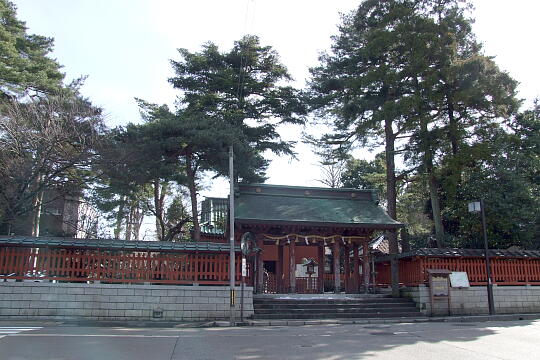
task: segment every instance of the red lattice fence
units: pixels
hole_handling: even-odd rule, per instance
[[[72,282],[77,281],[95,281],[121,283],[137,283],[194,284],[225,285],[229,283],[229,254],[197,253],[145,252],[114,251],[104,250],[29,248],[4,247],[0,249],[0,279],[43,279]],[[241,255],[236,255],[236,282],[241,281]]]
[[[419,257],[411,259],[399,259],[399,265],[400,283],[406,286],[414,286],[428,282],[427,269],[447,269],[453,271],[467,272],[470,284],[473,285],[485,285],[487,281],[485,262],[484,258],[440,258]],[[536,258],[491,258],[491,267],[494,284],[501,285],[540,285],[540,259]],[[390,267],[389,263],[381,263],[376,266],[377,273],[376,278],[378,285],[386,286],[390,285]]]

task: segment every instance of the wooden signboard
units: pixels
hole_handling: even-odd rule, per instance
[[[432,296],[435,297],[448,297],[449,295],[449,291],[448,276],[442,276],[432,275],[431,280],[431,288]]]
[[[441,300],[447,303],[447,309],[448,315],[451,315],[451,308],[450,285],[449,276],[451,273],[451,271],[444,269],[427,269],[429,276],[430,297],[431,303],[432,315],[436,314],[440,304]]]

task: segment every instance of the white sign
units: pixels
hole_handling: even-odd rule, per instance
[[[467,274],[466,272],[453,272],[449,275],[450,279],[451,287],[463,288],[467,288],[471,286],[470,285]]]
[[[242,270],[241,275],[244,277],[248,276],[247,275],[247,265],[246,258],[243,257],[242,260]]]

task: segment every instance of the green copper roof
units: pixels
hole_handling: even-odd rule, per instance
[[[52,237],[35,237],[13,236],[0,236],[0,246],[46,247],[54,247],[88,249],[117,250],[134,251],[155,251],[153,252],[166,251],[182,252],[189,251],[224,252],[229,252],[229,243],[197,242],[175,242],[153,241],[132,241],[105,239],[85,239]],[[235,251],[239,253],[240,247],[235,245]]]
[[[308,187],[281,186],[261,184],[251,184],[249,185],[240,185],[235,198],[235,220],[240,223],[254,222],[261,223],[278,223],[353,227],[382,228],[394,228],[402,226],[402,224],[390,218],[382,208],[378,206],[378,202],[376,192],[369,190],[319,188]]]

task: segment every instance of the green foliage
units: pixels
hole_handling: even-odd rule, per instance
[[[30,90],[40,92],[58,92],[62,87],[62,81],[64,76],[60,71],[60,65],[53,59],[49,58],[48,54],[52,51],[53,39],[37,35],[26,34],[26,24],[16,18],[16,9],[12,2],[5,0],[0,0],[0,58],[0,92],[5,95],[20,94]]]
[[[285,67],[280,62],[277,54],[270,46],[261,46],[256,36],[245,36],[234,44],[233,48],[228,52],[220,52],[217,46],[210,42],[204,45],[201,52],[192,53],[185,49],[179,49],[180,60],[171,62],[176,75],[168,81],[184,95],[179,100],[183,117],[207,126],[206,131],[224,144],[223,151],[228,146],[233,145],[240,178],[246,181],[262,180],[268,163],[262,156],[263,152],[269,150],[277,154],[293,155],[292,143],[281,140],[277,130],[279,124],[287,123],[302,124],[306,111],[297,90],[280,84],[292,80]],[[212,168],[219,176],[228,176],[226,152],[222,151],[214,155],[222,155],[214,159]]]
[[[531,245],[535,236],[536,218],[527,222],[523,212],[509,210],[521,203],[538,213],[537,191],[529,171],[536,156],[529,150],[516,150],[516,144],[526,141],[533,150],[535,142],[516,129],[528,126],[531,131],[531,112],[515,117],[519,104],[516,98],[516,83],[509,75],[498,68],[493,59],[484,55],[472,32],[471,21],[467,16],[468,3],[455,0],[402,0],[384,1],[368,0],[361,3],[357,10],[343,17],[338,36],[333,37],[331,53],[320,56],[320,65],[312,69],[312,79],[310,85],[311,105],[315,113],[333,125],[333,132],[322,137],[320,141],[347,153],[354,146],[386,145],[386,184],[389,212],[393,201],[390,191],[398,194],[397,205],[399,218],[409,224],[411,235],[418,236],[431,232],[430,220],[435,226],[438,246],[442,246],[444,238],[454,245],[470,246],[475,242],[468,216],[463,212],[469,199],[486,193],[486,205],[490,196],[496,211],[491,214],[493,245],[502,246],[514,244]],[[345,186],[360,187],[377,186],[369,179],[377,172],[382,177],[381,169],[370,169],[371,163],[352,159],[342,177]],[[393,158],[402,154],[407,167],[402,175],[393,174]],[[502,189],[505,195],[497,195],[494,191]],[[393,144],[401,146],[397,151]]]
[[[376,189],[380,195],[380,196],[384,198],[386,194],[386,189],[385,174],[386,170],[384,153],[378,153],[373,161],[364,160],[352,158],[348,159],[346,163],[346,168],[342,175],[342,183],[344,188],[369,189]]]

